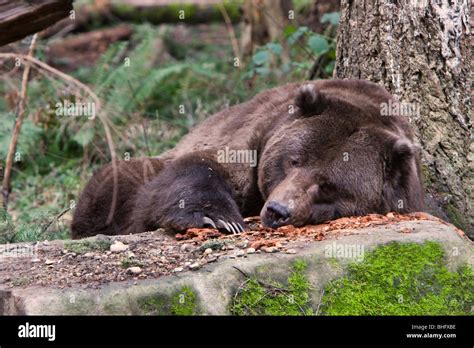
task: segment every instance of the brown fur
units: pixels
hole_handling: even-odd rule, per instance
[[[74,218],[73,235],[77,237],[98,233],[112,234],[145,231],[161,226],[177,230],[204,225],[203,216],[215,221],[219,219],[229,222],[242,223],[242,217],[261,213],[264,224],[275,227],[284,224],[300,225],[319,222],[343,216],[392,211],[408,212],[423,209],[418,155],[407,120],[402,117],[380,116],[380,105],[393,97],[381,87],[373,83],[357,80],[329,80],[309,82],[305,84],[291,84],[262,92],[249,101],[226,109],[209,118],[189,133],[175,148],[160,156],[156,163],[155,176],[152,180],[129,180],[125,174],[119,183],[120,198],[117,202],[117,219],[107,226],[105,217],[111,204],[111,190],[110,169],[102,169],[108,173],[96,174],[86,188],[81,198]],[[253,168],[245,163],[217,163],[218,151],[227,148],[235,150],[257,150],[259,164]]]
[[[96,172],[86,186],[75,209],[75,212],[71,228],[72,232],[72,238],[81,238],[98,234],[114,235],[119,234],[123,234],[129,227],[131,223],[130,216],[134,206],[134,198],[139,188],[145,183],[156,176],[163,166],[162,161],[157,159],[140,159],[142,160],[120,161],[117,162],[118,182],[117,199],[110,224],[107,221],[112,208],[113,190],[114,185],[112,164],[108,164]]]

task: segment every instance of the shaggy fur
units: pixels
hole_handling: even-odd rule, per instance
[[[101,233],[107,234],[132,233],[164,227],[176,230],[209,225],[209,218],[218,226],[218,219],[228,223],[243,224],[242,217],[260,214],[265,225],[275,227],[287,224],[300,225],[317,223],[339,217],[392,211],[407,212],[422,210],[423,204],[418,153],[406,118],[380,115],[381,103],[386,103],[393,98],[385,89],[373,83],[359,80],[327,80],[287,85],[262,92],[249,101],[226,109],[209,118],[193,130],[173,149],[154,160],[144,159],[119,165],[118,197],[112,221],[107,225],[107,218],[111,205],[113,184],[110,165],[94,175],[81,196],[74,218],[72,229],[75,238]],[[254,168],[248,163],[218,162],[218,152],[228,149],[257,151],[258,164]],[[152,163],[153,171],[143,171],[141,163]]]

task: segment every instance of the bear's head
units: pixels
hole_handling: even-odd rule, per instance
[[[423,206],[422,189],[419,170],[418,149],[413,143],[407,120],[398,116],[380,116],[380,104],[394,99],[383,88],[371,83],[353,82],[319,89],[315,83],[303,85],[297,94],[295,102],[297,112],[289,118],[290,122],[285,122],[275,128],[264,146],[258,169],[258,185],[265,202],[260,216],[265,225],[273,228],[284,225],[296,225],[314,224],[344,216],[363,215],[370,213],[405,212],[420,210]]]

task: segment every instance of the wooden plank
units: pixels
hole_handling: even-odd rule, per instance
[[[52,25],[58,21],[68,16],[73,8],[72,4],[73,0],[32,0],[12,1],[0,0],[0,46],[13,42],[40,31]]]

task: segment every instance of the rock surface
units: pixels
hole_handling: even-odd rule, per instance
[[[221,235],[212,230],[193,231],[177,236],[180,240],[159,233],[149,232],[136,235],[107,237],[99,236],[76,242],[53,241],[45,245],[40,242],[33,246],[6,245],[0,247],[0,315],[24,314],[29,315],[95,314],[99,315],[160,314],[202,314],[219,315],[228,314],[234,296],[246,279],[245,275],[282,280],[286,279],[294,261],[303,259],[308,265],[305,274],[311,285],[311,294],[315,307],[320,300],[321,292],[327,282],[344,274],[344,266],[364,256],[359,253],[368,252],[377,246],[393,241],[422,243],[426,241],[438,241],[445,251],[448,268],[453,269],[464,263],[474,265],[473,244],[457,228],[424,214],[403,218],[399,216],[378,216],[340,219],[325,225],[311,226],[293,230],[282,228],[275,231],[252,231],[236,236]],[[117,239],[129,246],[129,252],[113,253],[109,249]],[[30,262],[38,258],[43,262]],[[335,267],[334,258],[339,262]],[[354,229],[354,224],[362,227]]]

